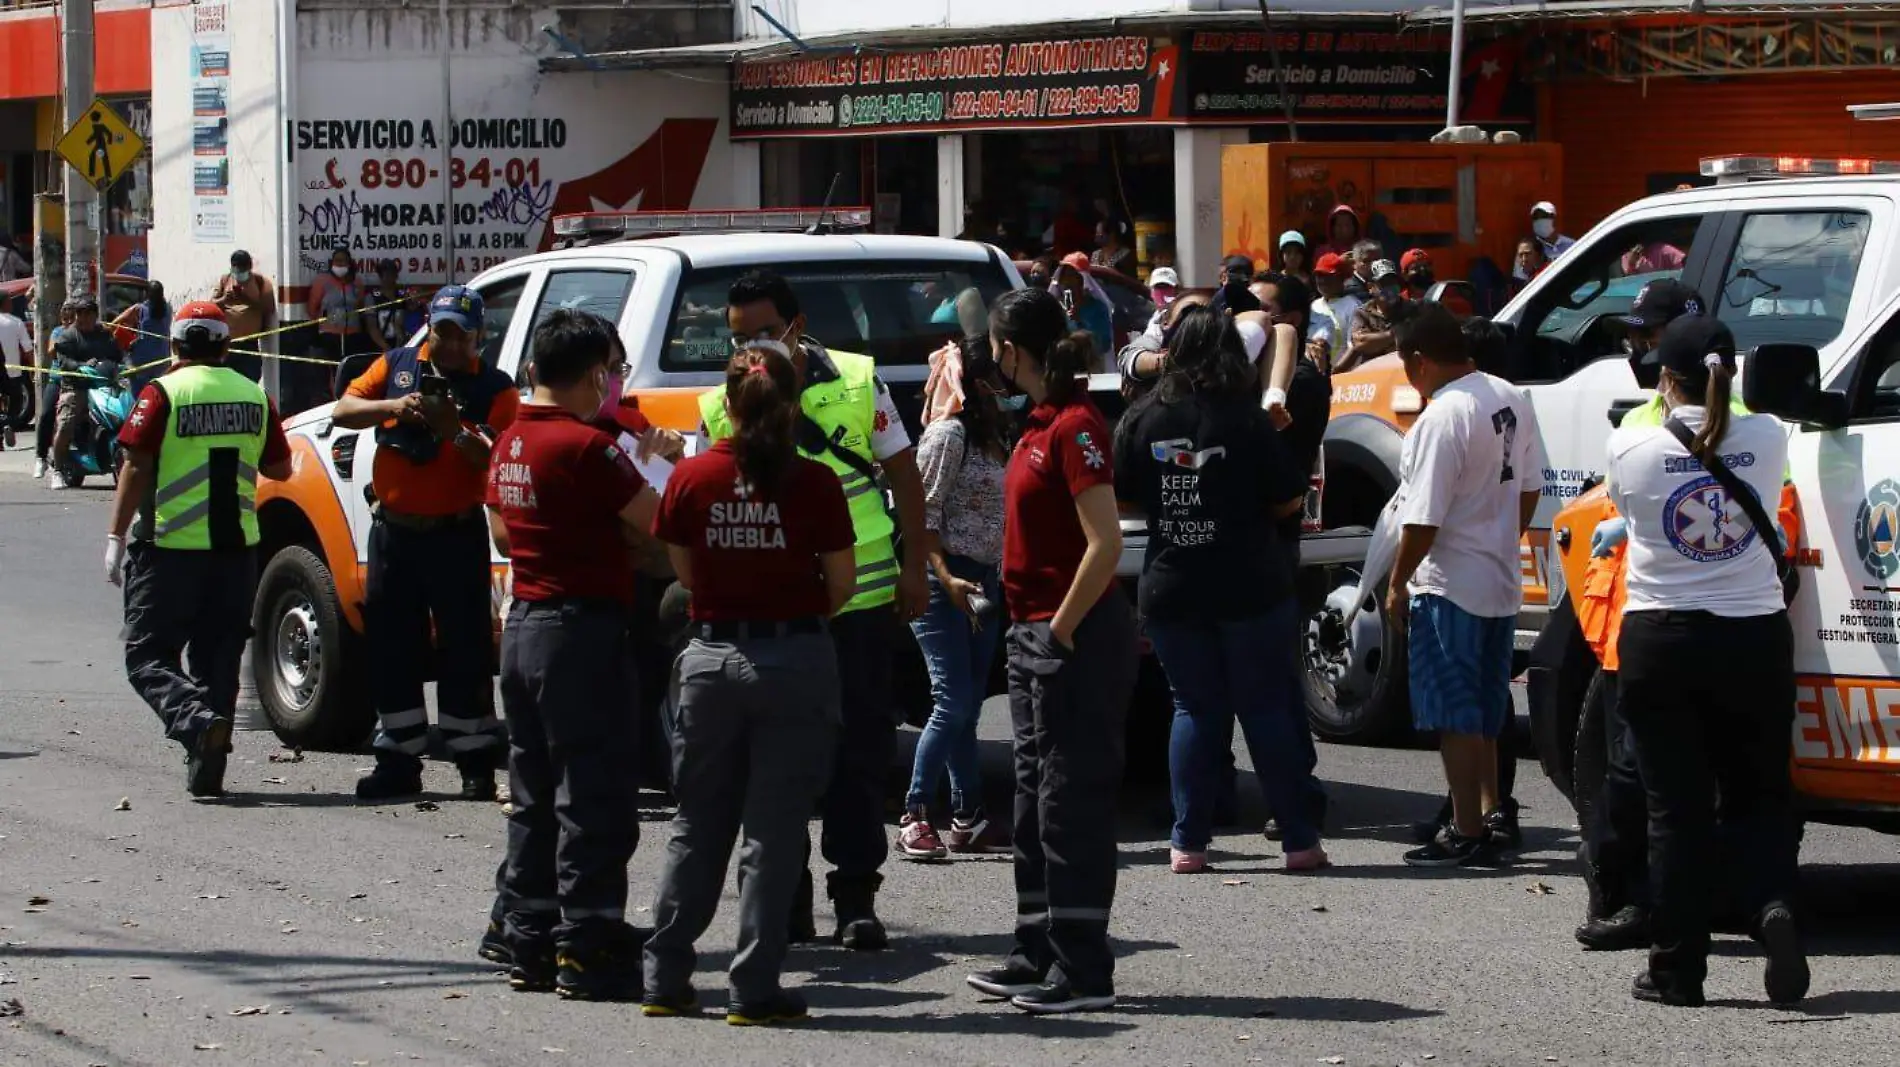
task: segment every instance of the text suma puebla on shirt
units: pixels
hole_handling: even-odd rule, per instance
[[[784,550],[787,544],[777,503],[746,500],[716,501],[711,505],[705,535],[707,547],[729,549],[761,549]]]
[[[500,462],[495,467],[496,496],[504,508],[538,508],[539,504],[535,493],[531,468],[528,464],[519,462]]]

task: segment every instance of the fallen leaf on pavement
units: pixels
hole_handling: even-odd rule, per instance
[[[1554,889],[1549,885],[1541,881],[1535,881],[1526,887],[1526,891],[1535,895],[1554,895]]]
[[[1223,886],[1240,886],[1249,884],[1248,880],[1242,879],[1229,879],[1221,881]]]
[[[121,924],[122,927],[129,928],[136,928],[140,925],[137,921],[131,920],[124,920]]]
[[[462,999],[466,998],[468,994],[461,991],[449,991],[443,994],[443,999],[447,1000]]]
[[[415,810],[422,812],[432,812],[440,810],[440,805],[433,801],[425,801],[416,802],[414,806]]]
[[[241,1006],[229,1011],[228,1014],[232,1016],[250,1016],[267,1014],[269,1005],[258,1005],[256,1006]]]
[[[131,810],[131,803],[127,797],[122,797],[116,804],[113,810],[122,812]]]
[[[1248,1034],[1241,1034],[1237,1036],[1236,1040],[1241,1041],[1247,1041],[1251,1040],[1252,1035]]]
[[[0,1002],[0,1018],[20,1016],[24,1014],[24,1008],[22,1002],[17,998],[10,998]]]
[[[85,884],[100,884],[103,880],[95,877],[89,877],[81,880]]]
[[[29,914],[37,914],[44,913],[46,909],[43,907],[33,906],[23,909],[23,912]]]
[[[287,784],[287,780],[282,777],[264,777],[261,781],[266,784],[275,784],[280,785]]]
[[[368,893],[360,892],[349,894],[348,899],[355,900],[366,899]]]
[[[133,974],[126,977],[130,980],[137,981],[144,981],[151,980],[151,976],[144,974]]]
[[[1313,905],[1310,910],[1316,913],[1325,913],[1329,911],[1328,906],[1321,904],[1319,905]]]
[[[29,906],[43,906],[52,903],[51,898],[40,895],[30,896],[27,902]]]
[[[223,894],[214,893],[199,894],[197,899],[206,900],[211,900],[226,899]]]
[[[462,833],[449,833],[444,835],[445,839],[455,840],[456,839],[463,839],[467,836]]]
[[[555,1047],[544,1047],[540,1050],[544,1053],[564,1053],[567,1051],[563,1048]]]
[[[194,1050],[203,1051],[210,1051],[221,1050],[224,1046],[215,1042],[194,1043]]]
[[[298,928],[294,926],[286,926],[280,929],[280,934],[294,934],[298,932]]]
[[[288,752],[271,753],[268,757],[268,761],[272,763],[297,763],[305,761],[305,754],[299,749]]]
[[[1318,1062],[1334,1065],[1344,1064],[1346,1062],[1344,1057],[1335,1055],[1320,1059]]]

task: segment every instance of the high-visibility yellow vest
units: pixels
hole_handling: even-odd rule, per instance
[[[895,531],[881,487],[827,447],[813,454],[801,447],[800,453],[829,467],[837,474],[847,500],[854,529],[856,576],[854,594],[840,612],[852,612],[893,602],[900,570],[892,539]],[[861,458],[866,467],[873,463],[871,443],[875,423],[877,386],[874,361],[870,357],[833,350],[828,353],[839,372],[837,380],[807,384],[801,395],[801,408],[838,446]],[[716,442],[732,435],[733,427],[726,409],[723,385],[700,396],[699,409],[709,438]]]
[[[258,466],[267,440],[269,405],[264,389],[235,371],[219,366],[196,365],[184,367],[155,380],[169,400],[169,413],[154,484],[147,502],[147,521],[141,524],[157,547],[192,550],[235,549],[257,545],[259,538],[255,507]]]

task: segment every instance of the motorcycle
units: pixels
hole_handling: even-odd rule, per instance
[[[85,422],[75,430],[72,446],[57,464],[58,476],[67,488],[80,487],[88,475],[111,475],[116,486],[123,459],[123,449],[118,440],[118,434],[129,418],[136,399],[125,379],[121,365],[115,361],[100,359],[88,362],[81,373],[92,381],[87,396]]]

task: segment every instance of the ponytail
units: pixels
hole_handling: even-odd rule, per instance
[[[1067,404],[1087,391],[1082,379],[1094,364],[1094,344],[1092,335],[1086,331],[1075,331],[1059,339],[1045,356],[1042,377],[1048,403],[1059,407]]]
[[[764,348],[748,348],[734,355],[727,366],[725,398],[734,427],[732,441],[738,467],[748,493],[767,498],[774,497],[796,453],[793,432],[799,409],[796,373],[786,355]]]
[[[1733,372],[1727,365],[1712,361],[1707,368],[1707,381],[1704,390],[1705,418],[1703,426],[1694,436],[1689,446],[1692,453],[1706,464],[1711,464],[1719,454],[1718,449],[1728,430],[1731,413],[1730,409]]]
[[[1089,373],[1095,358],[1093,337],[1086,331],[1069,332],[1067,314],[1055,297],[1042,289],[1020,289],[1003,293],[993,304],[991,314],[992,331],[997,337],[1014,345],[1039,363],[1047,402],[1056,406],[1065,405],[1086,392],[1086,386],[1078,380]]]

